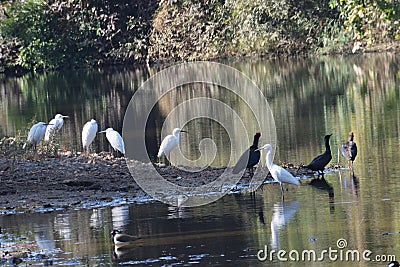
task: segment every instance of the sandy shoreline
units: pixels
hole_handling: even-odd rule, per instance
[[[126,160],[122,158],[115,158],[109,153],[103,152],[89,156],[75,155],[64,155],[57,157],[44,157],[36,159],[27,159],[23,158],[9,159],[0,156],[0,179],[2,185],[0,189],[0,213],[7,214],[19,212],[43,212],[61,209],[69,209],[86,208],[153,200],[137,184],[128,169]],[[207,184],[223,173],[226,168],[213,168],[209,167],[200,172],[185,172],[172,167],[156,168],[164,179],[179,186],[199,186]],[[130,160],[129,163],[134,165],[138,175],[148,172],[152,165]],[[247,182],[249,178],[246,172],[240,181]],[[310,171],[303,171],[301,175],[310,175]],[[295,172],[296,168],[291,165],[290,171]],[[186,178],[181,180],[181,175]]]

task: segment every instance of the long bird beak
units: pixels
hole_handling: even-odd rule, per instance
[[[261,147],[255,150],[256,151],[260,151],[266,149],[266,147]]]
[[[64,115],[61,117],[65,118],[69,118],[69,116],[64,116]]]
[[[53,124],[43,124],[47,126],[50,125],[55,125]]]
[[[104,131],[97,132],[100,133],[106,133],[106,130],[102,130]]]
[[[189,133],[187,131],[183,130],[179,131],[182,132]]]

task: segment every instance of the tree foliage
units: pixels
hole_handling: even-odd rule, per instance
[[[328,1],[306,0],[302,1],[290,0],[152,0],[94,0],[90,1],[74,0],[11,0],[1,2],[0,11],[0,71],[9,68],[44,69],[71,68],[85,66],[122,64],[148,61],[171,60],[200,60],[224,57],[230,57],[309,53],[314,51],[327,52],[342,52],[351,48],[355,42],[358,46],[365,47],[397,40],[400,36],[399,18],[400,8],[396,0],[332,0]]]
[[[13,65],[31,69],[43,69],[69,67],[77,67],[85,65],[118,64],[122,62],[133,62],[146,58],[147,48],[147,37],[150,27],[149,22],[154,11],[157,7],[157,3],[144,1],[112,0],[108,1],[96,0],[91,1],[73,0],[60,1],[56,0],[27,0],[10,3],[4,7],[5,14],[1,22],[0,27],[2,38],[6,40],[15,38],[20,45],[17,61],[5,61],[4,64]]]

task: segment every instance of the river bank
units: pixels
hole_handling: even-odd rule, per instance
[[[22,158],[8,159],[0,156],[0,175],[1,179],[0,200],[0,213],[6,214],[22,212],[44,212],[62,209],[90,208],[110,205],[114,206],[127,203],[155,201],[136,184],[127,166],[127,160],[123,158],[116,158],[106,151],[98,154],[84,155],[73,155],[69,153],[55,157],[38,157],[34,159],[26,159]],[[167,180],[180,186],[198,186],[209,183],[222,173],[226,168],[213,168],[209,167],[201,172],[185,172],[185,179],[179,179],[181,170],[169,166],[162,168],[157,168],[159,173]],[[137,161],[129,160],[129,165],[133,164],[138,173],[143,173],[154,167],[150,164],[145,164]],[[297,174],[297,168],[289,163],[288,170],[295,174]],[[249,177],[246,172],[239,183],[246,183]],[[313,175],[307,170],[303,170],[298,175]]]

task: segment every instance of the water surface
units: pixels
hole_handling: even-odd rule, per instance
[[[278,145],[274,161],[279,162],[306,163],[323,150],[323,135],[333,133],[331,141],[333,156],[332,165],[338,162],[337,147],[346,139],[350,129],[354,132],[359,151],[354,167],[354,174],[346,169],[327,173],[324,180],[304,180],[300,187],[287,186],[286,201],[282,203],[278,185],[266,185],[254,194],[236,194],[228,195],[214,203],[202,207],[178,209],[156,202],[88,210],[66,211],[38,214],[19,214],[0,217],[2,246],[18,244],[46,251],[57,265],[78,266],[82,265],[135,266],[139,265],[162,266],[176,265],[185,266],[210,264],[224,266],[243,266],[268,265],[270,261],[260,262],[256,254],[267,245],[268,249],[297,250],[310,250],[337,249],[337,239],[346,239],[348,249],[373,252],[371,256],[392,254],[400,257],[400,207],[399,203],[400,181],[400,111],[399,107],[400,79],[399,56],[394,54],[373,54],[344,57],[323,57],[291,60],[224,62],[243,72],[255,81],[267,98],[274,115]],[[135,90],[157,70],[142,68],[121,70],[101,71],[84,71],[6,78],[0,86],[0,135],[14,135],[19,132],[26,133],[26,127],[33,119],[47,121],[57,113],[68,114],[70,119],[66,120],[60,137],[62,144],[71,150],[80,151],[80,133],[83,123],[93,117],[99,122],[100,128],[111,126],[120,131],[125,109]],[[208,95],[228,102],[246,118],[251,118],[250,110],[223,89],[206,86],[173,91],[165,96],[152,116],[147,137],[149,152],[154,156],[161,141],[160,128],[168,112],[184,100],[196,96]],[[199,141],[207,137],[213,138],[217,148],[217,156],[209,163],[215,166],[224,166],[230,157],[224,131],[218,124],[204,119],[190,122],[186,126],[191,135],[181,139],[182,150],[189,158],[199,156]],[[142,237],[138,246],[125,253],[115,253],[108,233],[113,227]],[[385,266],[387,263],[335,261],[332,266]],[[96,139],[93,150],[110,150],[104,137]],[[322,266],[321,262],[313,263],[305,262],[296,264]],[[284,265],[275,258],[271,266]],[[264,133],[261,139],[262,144],[269,139]],[[241,149],[236,150],[234,157],[240,156]],[[243,147],[249,146],[248,140],[243,140]],[[33,259],[32,264],[43,264]]]

